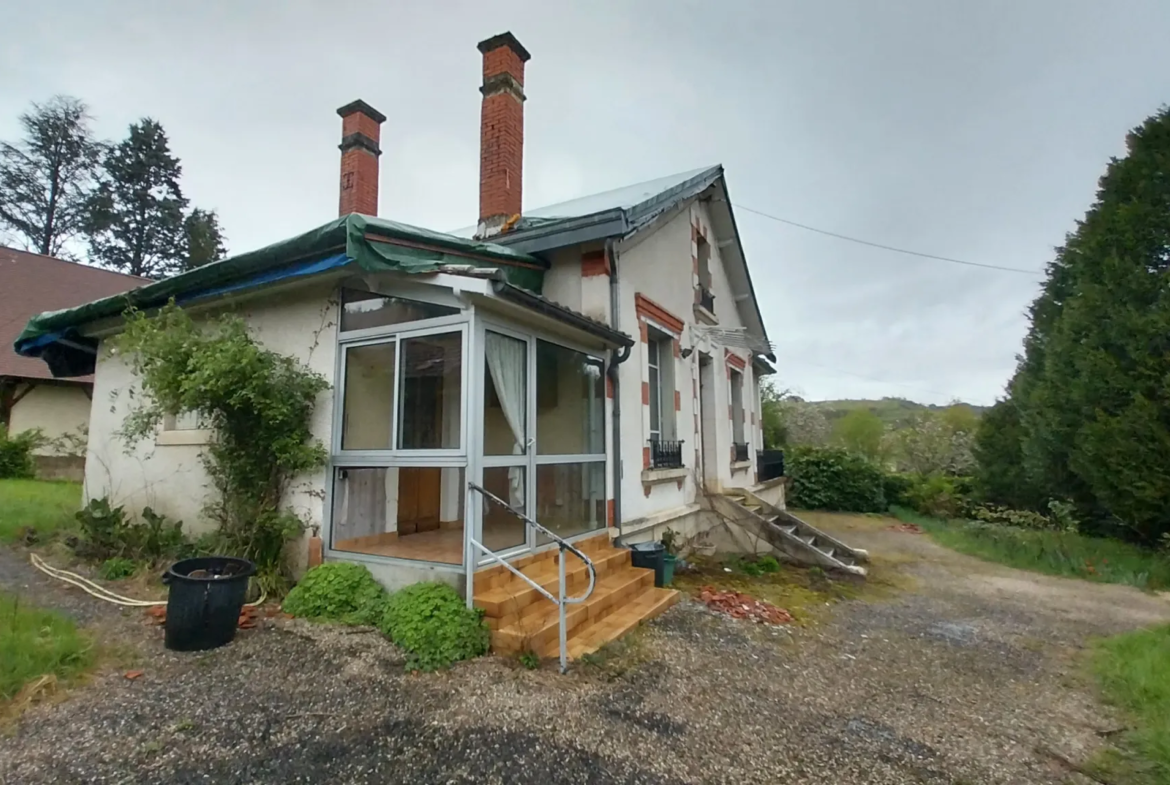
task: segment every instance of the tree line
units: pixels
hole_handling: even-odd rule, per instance
[[[766,445],[828,450],[866,460],[871,466],[930,480],[921,487],[963,497],[951,509],[995,512],[980,519],[1010,522],[1023,520],[1077,528],[1081,533],[1170,548],[1170,107],[1164,107],[1127,134],[1125,156],[1112,158],[1099,182],[1095,201],[1047,265],[1042,290],[1028,310],[1030,325],[1016,369],[1001,399],[981,416],[954,406],[935,412],[920,412],[898,428],[888,428],[872,412],[854,411],[830,424],[818,409],[772,388],[765,392],[763,418]],[[839,479],[840,455],[832,463]]]
[[[1073,504],[1085,530],[1151,545],[1170,542],[1170,108],[1164,107],[1127,134],[1125,156],[1111,159],[1098,183],[1097,198],[1047,266],[1042,290],[1029,309],[1030,326],[1016,370],[1003,397],[985,416],[975,444],[981,486],[991,498],[1014,507],[1034,510],[1054,498]]]
[[[12,142],[0,141],[0,226],[28,250],[47,255],[73,259],[75,248],[84,247],[89,262],[110,269],[147,278],[164,278],[222,258],[227,254],[216,210],[191,207],[181,188],[182,167],[160,122],[147,116],[129,126],[126,137],[117,143],[96,138],[89,110],[83,100],[58,95],[43,103],[35,103],[19,118],[23,136]]]

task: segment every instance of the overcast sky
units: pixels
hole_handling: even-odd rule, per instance
[[[63,92],[87,101],[101,136],[120,139],[129,123],[146,114],[162,121],[184,166],[183,189],[194,205],[218,209],[231,251],[245,251],[320,224],[336,216],[341,105],[360,97],[389,116],[382,133],[380,215],[446,231],[475,222],[477,207],[481,39],[510,29],[528,49],[524,202],[530,208],[714,163],[725,165],[732,202],[816,227],[932,254],[1039,271],[1087,207],[1109,156],[1122,154],[1125,132],[1170,99],[1170,3],[1164,0],[963,2],[842,0],[794,3],[770,1],[414,2],[49,2],[8,4],[0,63],[0,139],[17,136],[16,116],[32,102]],[[1012,371],[1039,276],[975,269],[883,251],[813,234],[740,210],[737,217],[770,339],[777,345],[780,383],[811,398],[900,396],[928,402],[992,402]]]

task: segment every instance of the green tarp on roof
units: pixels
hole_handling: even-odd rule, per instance
[[[13,345],[19,355],[43,357],[57,376],[71,376],[92,372],[92,341],[80,338],[80,328],[96,320],[119,316],[127,307],[148,308],[160,306],[172,299],[182,303],[351,265],[368,272],[430,273],[446,266],[457,265],[498,268],[510,283],[539,294],[546,264],[535,257],[495,244],[475,241],[359,214],[350,214],[293,238],[220,261],[127,292],[68,309],[43,313],[31,319]]]

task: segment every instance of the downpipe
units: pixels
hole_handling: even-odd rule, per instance
[[[630,357],[632,346],[627,346],[620,350],[612,350],[610,362],[606,372],[613,390],[612,419],[612,449],[613,455],[612,480],[614,492],[614,517],[618,532],[618,538],[622,537],[622,492],[621,407],[621,393],[618,366]],[[605,252],[610,268],[609,284],[610,304],[610,326],[616,331],[620,331],[620,293],[618,267],[618,255],[613,237],[605,241]]]

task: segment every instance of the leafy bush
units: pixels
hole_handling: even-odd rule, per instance
[[[35,467],[32,455],[33,450],[47,442],[40,429],[30,429],[14,435],[9,435],[4,427],[0,427],[0,479],[26,479],[35,477]]]
[[[94,561],[104,561],[119,557],[140,561],[153,562],[183,556],[191,552],[192,547],[182,530],[182,521],[171,521],[167,516],[156,513],[148,507],[143,510],[141,523],[128,519],[123,506],[111,507],[108,498],[92,499],[83,509],[75,514],[80,526],[80,534],[69,542],[77,556]]]
[[[914,475],[895,473],[886,473],[883,478],[883,491],[887,505],[893,505],[908,506],[906,495],[914,484]]]
[[[338,621],[350,624],[363,624],[378,625],[381,621],[387,594],[364,565],[341,562],[329,562],[309,570],[298,584],[289,592],[282,605],[284,612],[300,617]]]
[[[136,310],[127,313],[125,330],[115,344],[126,355],[146,394],[125,420],[120,434],[129,444],[153,436],[164,416],[198,412],[215,436],[201,456],[217,496],[203,512],[218,524],[221,540],[233,554],[256,562],[258,584],[270,594],[283,594],[291,574],[284,547],[304,529],[300,519],[283,507],[290,484],[299,476],[324,466],[328,453],[313,435],[310,422],[320,394],[329,388],[327,381],[300,361],[264,348],[249,335],[245,322],[230,314],[200,326],[172,302],[151,318]]]
[[[1026,510],[1017,510],[997,505],[982,504],[970,506],[964,512],[964,517],[979,522],[1028,529],[1039,530],[1060,529],[1051,520],[1038,512]]]
[[[138,566],[133,560],[123,557],[114,557],[103,562],[100,566],[98,571],[100,577],[106,580],[118,580],[132,576],[136,571]]]
[[[966,508],[969,495],[969,482],[964,478],[936,474],[913,477],[902,495],[902,503],[924,515],[940,518],[954,518],[960,516]]]
[[[467,608],[463,599],[448,585],[428,582],[411,585],[391,595],[386,602],[381,627],[384,634],[409,654],[407,668],[428,671],[445,668],[456,662],[485,654],[489,647],[489,632],[483,621],[481,611]]]
[[[746,574],[755,577],[759,577],[763,575],[777,573],[780,569],[780,564],[776,558],[770,554],[765,554],[752,561],[743,561],[739,566],[742,571]]]
[[[827,509],[845,512],[884,512],[888,506],[885,496],[885,474],[879,467],[865,459],[840,449],[803,447],[792,450],[786,467],[790,478],[790,503],[793,507],[807,509]]]

